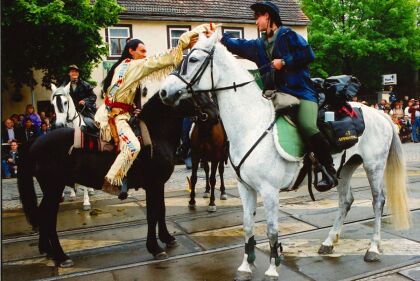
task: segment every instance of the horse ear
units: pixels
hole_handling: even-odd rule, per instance
[[[56,85],[52,83],[51,84],[51,88],[53,94],[57,89]]]
[[[211,44],[211,46],[213,46],[218,42],[220,34],[220,30],[222,29],[218,28],[217,28],[215,32],[213,33],[209,39],[209,40]]]
[[[64,90],[66,94],[70,93],[70,81],[64,88]]]

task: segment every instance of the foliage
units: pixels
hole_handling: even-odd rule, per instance
[[[115,0],[5,0],[2,4],[1,11],[2,17],[1,21],[2,27],[1,37],[2,41],[2,86],[6,79],[11,79],[19,89],[24,83],[33,88],[36,82],[33,77],[34,70],[38,69],[44,72],[42,84],[48,87],[51,81],[61,81],[67,72],[67,66],[71,64],[77,64],[81,70],[81,76],[89,78],[93,67],[101,60],[101,56],[105,54],[107,49],[99,32],[100,29],[118,23],[118,15],[122,9]]]
[[[359,78],[367,91],[372,93],[380,89],[382,80],[381,74],[397,73],[399,85],[413,85],[414,73],[418,70],[420,63],[420,34],[417,25],[417,14],[418,4],[417,0],[302,0],[302,8],[311,21],[309,29],[309,40],[316,54],[317,58],[311,68],[313,76],[327,77],[332,75],[351,74]]]

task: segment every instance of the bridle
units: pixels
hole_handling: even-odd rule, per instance
[[[192,99],[197,111],[204,118],[200,118],[201,121],[206,121],[208,117],[206,113],[203,112],[201,107],[198,103],[196,99],[196,95],[209,92],[213,95],[217,91],[232,89],[236,90],[238,88],[246,85],[250,83],[255,81],[254,79],[243,83],[237,84],[235,82],[230,86],[215,88],[214,81],[213,69],[213,65],[214,53],[216,44],[210,51],[202,48],[196,48],[191,51],[182,61],[177,69],[169,75],[174,75],[184,83],[186,84],[185,91],[181,90],[176,94],[181,95],[186,92],[187,93],[191,93]],[[206,58],[192,78],[189,82],[181,76],[187,73],[188,62],[191,55],[194,51],[202,51],[208,54],[207,55]],[[193,86],[200,81],[205,71],[210,64],[211,76],[211,89],[199,90],[194,90]]]
[[[79,127],[81,126],[82,118],[81,113],[85,110],[86,106],[86,104],[85,104],[79,113],[76,109],[75,107],[75,113],[73,117],[71,118],[70,119],[69,112],[69,108],[70,102],[68,102],[67,105],[67,113],[66,120],[67,124],[72,123],[78,116],[79,118]],[[54,99],[54,98],[63,96],[67,97],[70,95],[66,94],[54,94],[52,98],[53,101]],[[70,96],[69,98],[71,98]]]

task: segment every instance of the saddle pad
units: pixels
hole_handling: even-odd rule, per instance
[[[292,161],[300,161],[305,153],[305,145],[300,135],[296,126],[291,124],[285,116],[281,116],[276,120],[276,125],[273,129],[273,134],[275,142],[276,147],[281,156],[287,160]]]

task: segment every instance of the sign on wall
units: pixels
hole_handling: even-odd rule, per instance
[[[382,75],[383,79],[383,85],[397,85],[397,74],[385,74],[387,75]]]

